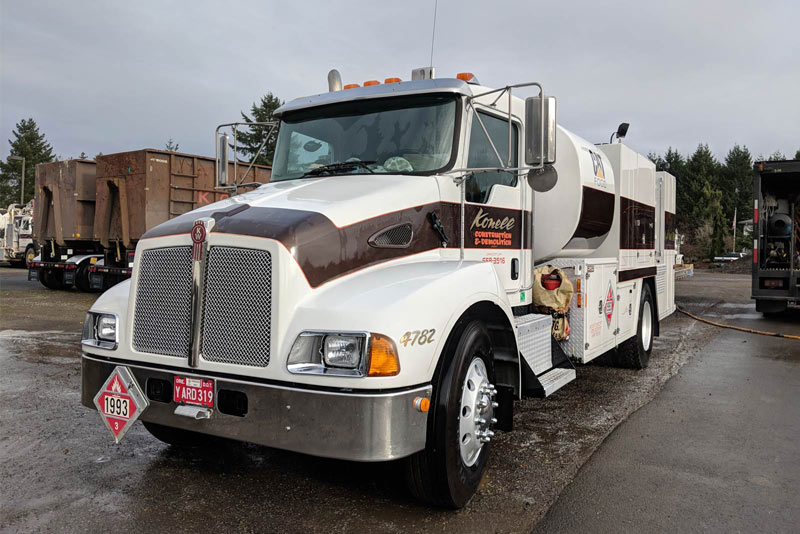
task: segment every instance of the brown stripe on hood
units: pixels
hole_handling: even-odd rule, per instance
[[[449,239],[448,247],[459,248],[460,205],[456,203],[436,202],[383,214],[339,228],[323,214],[311,211],[271,207],[256,207],[243,204],[223,210],[189,213],[166,222],[148,231],[143,239],[186,233],[190,231],[195,220],[202,217],[211,217],[216,220],[212,234],[226,233],[273,239],[281,242],[294,256],[311,286],[316,287],[333,279],[379,263],[436,249],[442,247],[441,238],[431,225],[429,213],[436,212]],[[525,244],[530,248],[530,212],[526,212],[524,221],[519,220],[520,211],[483,205],[468,204],[465,208],[466,248],[519,249],[523,225],[527,225]],[[407,248],[382,248],[369,246],[369,238],[381,230],[402,223],[412,224],[413,240]],[[514,224],[508,229],[511,219]]]

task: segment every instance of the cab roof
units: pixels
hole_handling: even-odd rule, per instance
[[[442,78],[382,84],[335,91],[294,99],[280,107],[273,113],[274,117],[279,118],[287,112],[343,102],[388,97],[429,93],[451,93],[472,96],[473,92],[469,84],[461,80],[452,78]]]

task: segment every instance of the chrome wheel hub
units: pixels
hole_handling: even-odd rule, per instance
[[[459,442],[462,461],[468,466],[474,465],[479,456],[484,444],[489,442],[494,435],[490,427],[497,422],[493,416],[498,404],[493,400],[498,391],[489,381],[485,364],[480,357],[476,357],[471,361],[462,386],[462,392],[459,416]]]
[[[641,330],[642,336],[642,345],[645,351],[649,350],[651,342],[652,324],[652,313],[649,300],[644,302],[642,316],[642,326]]]

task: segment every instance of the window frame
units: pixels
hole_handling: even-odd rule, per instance
[[[514,164],[511,168],[516,168],[520,166],[520,156],[523,148],[521,137],[522,133],[521,121],[518,116],[511,113],[511,124],[516,134],[516,156]],[[506,122],[509,122],[509,114],[500,112],[496,109],[488,107],[485,104],[473,103],[473,114],[481,113],[486,116]],[[485,202],[474,202],[468,201],[468,203],[485,205],[489,204],[492,196],[492,192],[496,185],[514,188],[518,187],[520,182],[519,177],[519,171],[506,171],[513,175],[513,182],[509,184],[496,183],[492,185],[487,194]],[[472,127],[475,121],[474,117],[470,115],[469,135],[465,141],[464,162],[465,170],[470,168],[468,164],[472,139],[476,129]],[[482,128],[478,126],[477,131],[479,136],[487,137]],[[503,172],[501,171],[482,171],[485,172]]]

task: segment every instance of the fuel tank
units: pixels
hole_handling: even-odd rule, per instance
[[[615,178],[611,163],[607,156],[591,143],[558,125],[556,145],[556,162],[550,172],[555,172],[558,178],[551,190],[534,193],[534,208],[533,253],[537,263],[560,257],[581,257],[590,255],[601,246],[610,234],[616,211]]]

